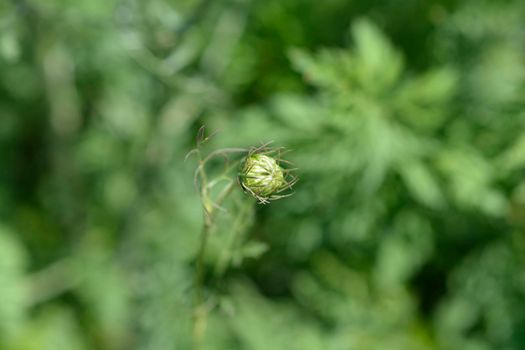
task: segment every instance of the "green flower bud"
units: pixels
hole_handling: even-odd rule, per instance
[[[290,170],[284,169],[280,166],[279,161],[266,153],[258,153],[255,151],[249,153],[247,157],[242,161],[239,173],[239,181],[244,191],[252,195],[261,203],[267,203],[271,200],[278,199],[287,196],[277,194],[289,188],[296,182],[296,178],[289,174]]]

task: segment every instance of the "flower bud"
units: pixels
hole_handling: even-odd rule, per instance
[[[287,195],[278,195],[278,193],[290,188],[295,183],[296,178],[289,174],[289,170],[283,169],[279,164],[278,160],[269,155],[255,152],[250,152],[246,158],[242,161],[239,173],[239,181],[244,191],[252,195],[261,203],[267,203],[271,200],[278,199]],[[291,177],[291,181],[287,179]]]

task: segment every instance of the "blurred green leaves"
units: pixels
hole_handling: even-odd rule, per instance
[[[196,132],[202,124],[219,133],[206,145],[208,151],[224,147],[252,147],[268,141],[294,150],[289,154],[301,177],[294,196],[256,209],[237,187],[218,213],[204,261],[203,291],[208,319],[203,324],[203,349],[325,349],[476,350],[524,348],[525,316],[525,183],[522,178],[525,167],[525,56],[523,26],[525,7],[522,1],[436,1],[427,3],[384,0],[372,2],[274,0],[264,1],[94,1],[14,1],[0,6],[0,349],[188,349],[196,346],[191,337],[195,263],[202,223],[201,208],[193,183],[194,162],[183,158],[194,145]],[[209,163],[210,175],[220,172],[223,159]]]

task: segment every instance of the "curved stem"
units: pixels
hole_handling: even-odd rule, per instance
[[[205,173],[203,160],[199,157],[200,163],[198,172],[201,179],[201,186],[200,191],[204,214],[204,218],[199,247],[197,254],[195,270],[195,279],[194,283],[195,287],[194,301],[193,305],[194,309],[192,330],[193,334],[193,350],[201,349],[206,327],[208,308],[204,301],[204,267],[206,251],[215,216],[215,211],[233,190],[234,181],[230,182],[219,195],[215,202],[209,197],[207,178]]]

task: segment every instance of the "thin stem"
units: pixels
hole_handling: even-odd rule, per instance
[[[195,287],[194,302],[193,327],[193,349],[197,350],[201,349],[207,322],[207,316],[209,309],[204,301],[204,269],[206,252],[209,239],[213,226],[216,211],[234,188],[234,181],[230,181],[226,187],[221,191],[215,201],[210,197],[209,190],[210,186],[208,180],[205,170],[205,164],[211,157],[209,156],[203,159],[199,149],[197,152],[199,160],[199,165],[196,173],[200,180],[200,192],[203,209],[203,226],[201,235],[199,248],[197,254],[195,270],[195,279],[194,283]],[[215,156],[219,152],[214,152]]]
[[[203,336],[205,331],[207,314],[203,300],[203,290],[204,268],[204,260],[207,244],[211,229],[211,221],[205,218],[201,236],[201,240],[197,257],[195,275],[195,288],[194,303],[193,326],[193,346],[194,350],[197,350],[201,348]]]
[[[72,265],[73,263],[71,258],[66,258],[50,265],[41,270],[30,275],[25,282],[29,290],[28,301],[28,305],[33,306],[45,302],[58,296],[78,286],[82,281],[84,277],[75,272]]]

